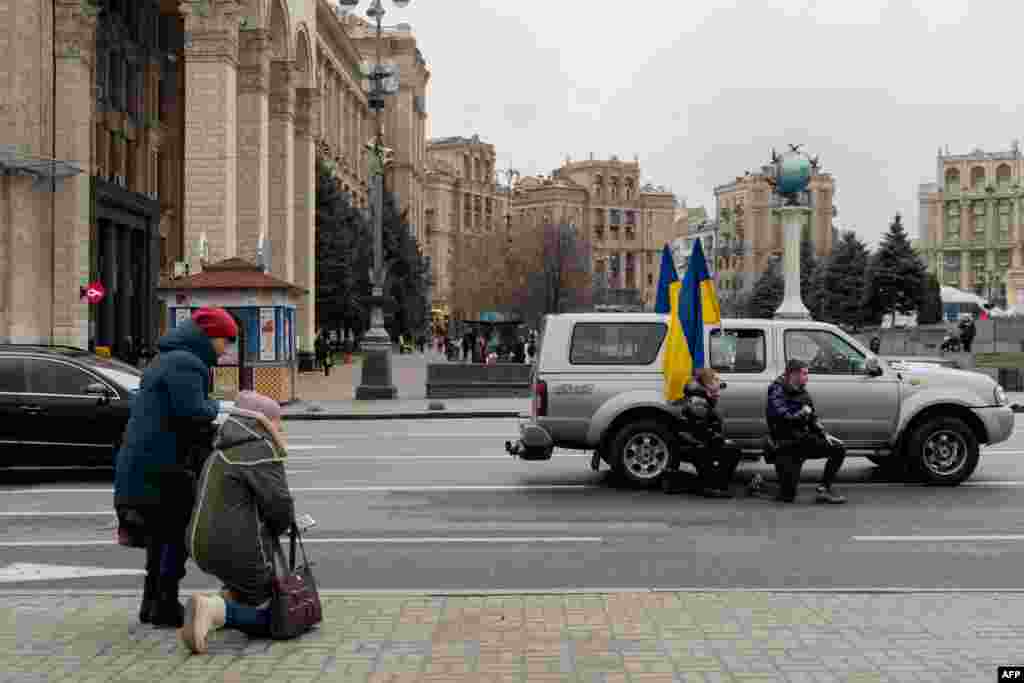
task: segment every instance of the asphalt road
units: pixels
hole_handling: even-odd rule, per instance
[[[562,452],[543,464],[519,462],[504,454],[503,441],[516,433],[516,420],[287,422],[290,481],[299,511],[311,514],[319,523],[306,537],[321,587],[334,589],[453,590],[651,588],[933,588],[1024,589],[1024,450],[1024,419],[1012,440],[986,451],[971,481],[954,489],[893,483],[865,459],[849,458],[839,481],[850,502],[844,506],[813,505],[813,485],[821,471],[820,463],[807,464],[800,502],[787,506],[763,499],[708,500],[696,497],[619,489],[609,483],[606,470],[591,472],[587,453]],[[12,564],[69,565],[128,570],[141,568],[142,552],[113,545],[110,472],[5,472],[0,473],[6,506],[0,517],[0,589],[137,589],[139,576],[121,575],[51,581],[23,581],[11,575]],[[187,588],[209,588],[216,583],[190,564]],[[775,478],[767,465],[742,464],[741,480],[758,471]]]

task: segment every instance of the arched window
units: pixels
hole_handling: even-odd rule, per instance
[[[593,191],[595,199],[604,199],[604,182],[602,174],[597,174],[594,179]]]
[[[981,167],[974,167],[971,171],[971,188],[975,191],[983,191],[985,184],[985,170]]]
[[[1011,171],[1010,166],[1006,164],[1003,164],[998,167],[996,174],[997,187],[1001,191],[1006,191],[1009,189],[1011,181]]]
[[[610,182],[611,188],[611,197],[612,201],[618,201],[619,197],[619,179],[616,177],[612,177]]]
[[[955,195],[959,194],[961,186],[960,175],[959,170],[954,168],[947,171],[945,177],[945,192],[948,194]]]
[[[634,197],[635,190],[635,186],[632,178],[627,178],[625,181],[625,199],[628,201],[632,201]]]

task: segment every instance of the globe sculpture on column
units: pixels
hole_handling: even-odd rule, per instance
[[[819,168],[818,157],[812,158],[800,150],[801,145],[789,145],[790,149],[781,155],[772,150],[772,165],[774,172],[769,181],[774,188],[771,206],[780,212],[784,228],[784,256],[783,265],[785,289],[782,303],[775,313],[775,318],[786,319],[809,320],[811,315],[802,300],[800,277],[800,243],[804,224],[811,218],[813,194],[808,190],[812,175]]]

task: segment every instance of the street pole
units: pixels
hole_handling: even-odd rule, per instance
[[[383,122],[382,115],[386,91],[381,60],[382,30],[382,20],[385,13],[381,0],[374,0],[366,13],[376,23],[376,62],[370,77],[370,105],[375,111],[376,133],[370,156],[370,165],[374,238],[373,251],[374,261],[371,273],[372,294],[366,301],[371,309],[371,328],[364,337],[365,358],[362,367],[361,381],[355,392],[355,400],[395,399],[398,392],[392,382],[392,346],[390,336],[384,325],[384,307],[392,302],[384,293],[387,276],[384,260],[383,241],[383,204],[385,161],[385,150],[383,146]],[[407,4],[407,0],[394,0],[397,6],[402,7]],[[341,4],[351,6],[358,3],[343,0]]]

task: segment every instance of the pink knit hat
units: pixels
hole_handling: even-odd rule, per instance
[[[263,414],[270,420],[275,420],[281,418],[281,410],[279,404],[271,398],[253,391],[243,391],[238,394],[236,401],[236,407],[242,409]]]

